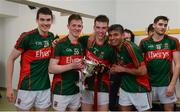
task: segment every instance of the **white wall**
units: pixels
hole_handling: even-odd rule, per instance
[[[117,0],[116,9],[117,13],[116,14],[116,23],[122,24],[124,27],[133,30],[145,30],[150,23],[153,23],[154,18],[157,16],[162,15],[166,16],[170,19],[169,24],[170,28],[178,28],[180,25],[180,0],[121,0]],[[138,39],[143,39],[138,37],[139,38],[135,38],[135,42],[138,43],[139,43],[140,40]]]
[[[117,0],[116,8],[117,12],[116,18],[116,22],[121,24],[124,26],[129,28],[133,30],[143,29],[147,27],[150,23],[152,23],[155,17],[160,15],[164,15],[170,18],[169,24],[171,28],[175,27],[179,27],[180,25],[180,0],[122,0],[124,1]]]
[[[6,2],[5,0],[0,0],[0,17],[4,17],[11,16],[9,17],[14,16],[18,16],[18,5],[10,2]]]
[[[103,14],[107,15],[110,19],[110,23],[113,23],[114,22],[116,18],[115,17],[116,13],[115,11],[116,7],[115,9],[116,0],[30,0],[32,1],[39,2],[37,3],[47,4],[53,6],[60,7],[66,9],[75,11],[84,13],[89,14],[95,16],[100,15],[98,14]]]
[[[5,49],[4,44],[5,46],[4,41],[4,19],[2,18],[0,18],[0,77],[1,81],[0,82],[0,86],[1,84],[3,88],[5,85],[5,74],[4,76],[5,72],[5,63],[4,65],[5,61],[5,54],[4,56],[5,52],[5,51],[4,47]]]

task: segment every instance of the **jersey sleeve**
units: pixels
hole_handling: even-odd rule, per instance
[[[59,43],[59,44],[54,47],[54,49],[52,46],[52,51],[51,58],[56,58],[60,56],[61,49],[60,46],[61,43]]]
[[[132,61],[136,68],[138,68],[144,60],[143,55],[142,57],[142,52],[141,51],[137,45],[133,43],[129,44],[128,45],[127,43],[126,48],[128,52],[130,57],[131,57]]]
[[[144,41],[142,40],[141,39],[139,46],[139,47],[143,54],[144,53],[145,53]]]
[[[23,52],[24,51],[28,49],[29,41],[30,38],[28,37],[30,36],[25,33],[22,33],[16,42],[15,46],[14,47],[18,50]]]
[[[176,51],[180,51],[180,44],[178,39],[174,38],[173,38],[171,42],[171,50]]]

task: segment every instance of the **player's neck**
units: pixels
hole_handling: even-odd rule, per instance
[[[98,45],[103,45],[105,41],[105,37],[101,38],[96,37],[96,40],[95,40]]]
[[[69,33],[68,37],[72,44],[73,43],[77,43],[78,37],[75,37],[70,34]]]
[[[38,27],[39,34],[43,36],[43,35],[47,35],[48,33],[49,32],[44,32],[40,29]]]
[[[154,33],[152,37],[155,42],[160,41],[164,38],[164,34],[160,35],[161,34]]]

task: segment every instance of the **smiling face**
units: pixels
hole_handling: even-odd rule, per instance
[[[126,40],[131,41],[131,34],[127,32],[124,32],[123,38]]]
[[[164,35],[167,29],[168,21],[166,20],[160,19],[160,20],[153,24],[154,30],[155,33],[159,35]]]
[[[104,38],[106,35],[106,33],[108,29],[108,24],[109,23],[105,22],[96,21],[94,24],[94,32],[96,37],[100,40],[104,39]]]
[[[122,35],[119,31],[113,30],[109,32],[109,44],[113,46],[118,46],[122,40],[123,38],[123,33]]]
[[[72,37],[78,38],[80,35],[83,28],[83,25],[82,20],[77,20],[73,19],[75,20],[71,20],[69,24],[67,26],[69,30],[69,35],[74,36]]]
[[[36,20],[36,21],[38,25],[38,29],[40,30],[40,34],[47,34],[52,24],[53,20],[52,21],[52,16],[50,15],[40,13],[37,19]]]

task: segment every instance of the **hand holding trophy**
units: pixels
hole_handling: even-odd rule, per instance
[[[82,71],[84,75],[84,79],[83,77],[84,81],[87,77],[91,77],[93,75],[98,75],[96,74],[101,73],[108,72],[108,67],[107,69],[106,65],[98,63],[93,62],[89,60],[86,60],[85,58],[84,63],[85,67],[84,68]]]
[[[95,67],[99,65],[98,64],[93,62],[89,60],[84,59],[86,60],[84,60],[85,67],[82,72],[83,72],[84,76],[84,80],[86,77],[89,77],[93,75],[95,71]]]

